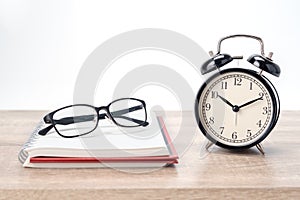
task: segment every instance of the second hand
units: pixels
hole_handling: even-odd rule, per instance
[[[237,112],[233,112],[235,113],[234,120],[235,126],[237,126]]]

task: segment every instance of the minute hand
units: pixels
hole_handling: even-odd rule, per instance
[[[240,108],[244,107],[253,103],[259,100],[263,100],[263,97],[258,97],[260,98],[257,98],[248,102],[243,104],[240,106],[238,107]]]

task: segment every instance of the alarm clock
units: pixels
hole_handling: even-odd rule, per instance
[[[201,67],[201,73],[204,74],[215,72],[204,83],[198,91],[195,104],[195,115],[197,123],[201,131],[210,142],[224,148],[231,149],[243,149],[255,146],[264,154],[264,152],[260,143],[268,136],[275,126],[278,120],[280,112],[280,102],[278,94],[274,86],[268,78],[262,73],[265,72],[274,76],[279,77],[281,72],[280,67],[272,61],[272,52],[265,56],[263,39],[255,36],[238,34],[240,35],[231,35],[223,38],[218,42],[217,53],[214,55],[209,51],[211,58],[204,63]],[[247,68],[236,67],[224,68],[227,64],[236,59],[243,59],[243,56],[232,56],[221,52],[221,44],[224,40],[236,37],[250,38],[259,41],[261,50],[260,54],[251,55],[247,60],[253,66],[253,69]]]

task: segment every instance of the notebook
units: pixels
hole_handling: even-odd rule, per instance
[[[178,163],[178,156],[172,142],[162,117],[160,116],[154,116],[153,119],[147,127],[127,128],[121,128],[113,124],[108,120],[103,120],[94,132],[85,136],[73,138],[64,138],[59,136],[54,130],[45,136],[40,136],[37,132],[45,126],[44,122],[40,122],[33,132],[28,140],[23,146],[19,154],[19,159],[23,167],[42,168],[87,168],[110,167],[153,167],[166,166]]]

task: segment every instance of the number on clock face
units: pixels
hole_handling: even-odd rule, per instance
[[[273,104],[269,92],[261,81],[248,73],[240,72],[228,72],[220,75],[208,82],[201,94],[199,102],[198,112],[201,123],[209,136],[215,140],[229,146],[246,146],[260,139],[265,133],[270,124],[273,112]]]

